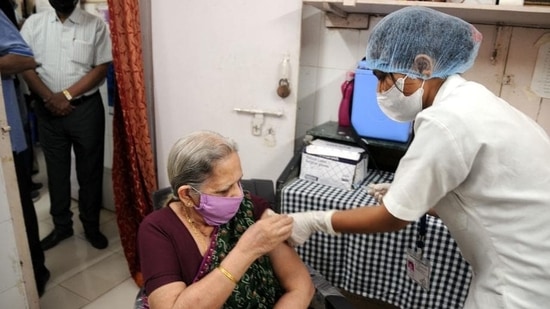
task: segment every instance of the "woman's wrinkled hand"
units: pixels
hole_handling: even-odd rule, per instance
[[[280,215],[275,213],[268,209],[262,216],[260,220],[247,229],[247,230],[242,236],[237,245],[245,252],[252,255],[256,258],[266,254],[272,250],[278,245],[288,239],[292,231],[293,219],[287,215]]]

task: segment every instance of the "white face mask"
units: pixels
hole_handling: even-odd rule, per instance
[[[411,95],[407,96],[402,92],[406,77],[397,79],[394,85],[386,91],[381,93],[377,93],[377,102],[382,111],[390,118],[399,122],[406,122],[414,120],[416,116],[422,109],[422,100],[424,89],[423,91],[424,80],[421,87]]]

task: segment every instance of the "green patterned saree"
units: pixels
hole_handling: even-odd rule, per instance
[[[278,280],[275,275],[268,256],[262,256],[254,262],[242,277],[232,293],[223,306],[224,309],[241,309],[246,308],[271,309],[284,292]],[[199,280],[204,276],[215,269],[223,260],[227,254],[231,251],[247,228],[251,226],[254,222],[253,205],[246,191],[245,196],[235,217],[225,224],[220,226],[214,231],[210,246],[203,260],[195,281]]]

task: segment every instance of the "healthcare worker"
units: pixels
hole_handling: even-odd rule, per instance
[[[366,65],[378,78],[377,98],[379,106],[389,117],[399,121],[414,121],[414,138],[396,170],[393,182],[378,205],[339,211],[315,211],[291,214],[295,221],[290,242],[300,246],[311,234],[318,231],[334,234],[343,233],[370,233],[399,230],[433,209],[446,225],[473,270],[473,277],[464,307],[468,309],[478,308],[550,308],[550,138],[539,125],[480,84],[466,80],[459,75],[472,66],[482,39],[481,34],[470,24],[462,20],[430,9],[412,6],[396,11],[383,18],[373,29],[367,44]]]

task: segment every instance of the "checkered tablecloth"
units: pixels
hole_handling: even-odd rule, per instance
[[[455,242],[440,219],[428,215],[424,257],[430,261],[432,266],[430,290],[425,291],[407,276],[405,264],[406,249],[415,247],[419,223],[413,222],[404,229],[396,232],[365,235],[353,234],[346,234],[339,236],[332,236],[317,232],[303,245],[296,249],[304,261],[317,270],[330,282],[337,287],[356,294],[388,302],[402,309],[447,309],[462,308],[469,286],[471,275],[469,265],[463,259]],[[366,187],[350,191],[331,187],[300,179],[293,179],[281,191],[281,212],[288,213],[315,210],[338,209],[347,209],[375,203],[373,197],[367,194]],[[394,173],[388,172],[375,173],[371,170],[365,183],[391,182]]]

